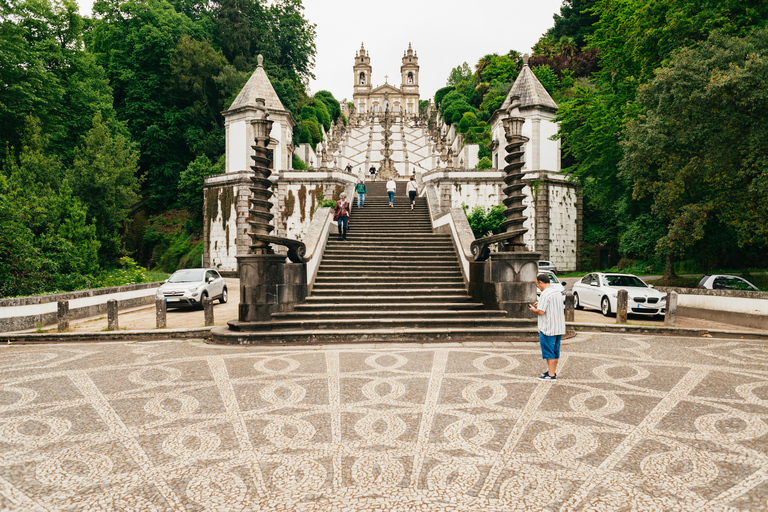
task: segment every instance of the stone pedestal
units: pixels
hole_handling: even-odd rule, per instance
[[[470,277],[476,279],[480,278],[479,264],[483,266],[482,279],[482,287],[479,282],[469,284],[475,300],[481,299],[487,307],[505,310],[510,318],[533,318],[528,306],[536,301],[536,289],[535,280],[538,273],[538,265],[539,253],[525,252],[504,252],[491,254],[489,260],[482,262],[472,263],[470,267]]]
[[[263,322],[270,321],[272,313],[292,310],[296,304],[303,301],[307,294],[307,278],[306,263],[287,263],[284,255],[251,255],[237,257],[241,287],[241,301],[239,307],[238,320],[242,322]]]

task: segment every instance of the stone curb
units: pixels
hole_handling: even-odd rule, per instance
[[[211,327],[202,327],[198,328],[157,330],[111,331],[61,333],[0,333],[0,343],[7,344],[37,344],[78,342],[149,341],[200,338],[207,339],[211,337]],[[580,323],[569,323],[566,325],[577,333],[596,332],[634,334],[646,334],[664,336],[707,337],[749,339],[761,339],[768,340],[768,334],[731,330],[643,326],[608,324]],[[465,338],[456,342],[469,340]],[[430,333],[424,333],[426,337]],[[281,346],[285,344],[276,344]]]
[[[148,341],[197,338],[209,338],[211,327],[202,327],[200,328],[178,329],[162,329],[123,331],[73,332],[55,333],[0,333],[0,344],[36,344],[82,342],[142,341]]]
[[[660,326],[644,326],[612,324],[580,323],[575,323],[567,322],[567,326],[574,329],[577,333],[582,332],[598,332],[615,333],[638,334],[652,334],[666,336],[703,336],[710,335],[711,337],[730,338],[768,339],[768,333],[762,333],[733,330],[710,329],[700,328],[684,328]]]

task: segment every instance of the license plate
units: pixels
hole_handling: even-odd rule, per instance
[[[166,302],[179,302],[180,300],[180,298],[176,297],[168,297],[170,298],[166,298]]]

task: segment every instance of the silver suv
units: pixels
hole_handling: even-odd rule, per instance
[[[225,281],[215,269],[194,268],[196,269],[180,269],[173,273],[157,291],[156,298],[165,300],[168,307],[191,306],[197,306],[202,305],[203,299],[207,297],[218,299],[221,304],[227,303],[228,293]]]

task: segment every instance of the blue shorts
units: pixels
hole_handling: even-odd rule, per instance
[[[540,332],[539,337],[543,359],[548,360],[555,359],[559,359],[560,353],[560,344],[562,335],[548,336]]]

